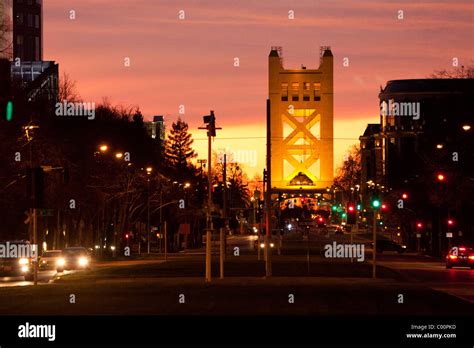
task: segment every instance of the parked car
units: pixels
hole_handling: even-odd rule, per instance
[[[86,248],[82,247],[69,247],[62,250],[61,257],[57,261],[56,268],[57,272],[62,272],[66,270],[90,269],[91,265],[91,258],[89,253]]]
[[[9,255],[0,255],[0,276],[10,276],[12,277],[23,276],[26,281],[31,281],[34,277],[34,272],[32,258],[30,257],[6,257]],[[2,249],[6,252],[11,253],[12,249],[16,247],[16,256],[19,250],[28,250],[30,247],[30,242],[21,240],[23,241],[12,241],[4,242],[0,243],[4,245]]]
[[[59,261],[62,257],[62,251],[60,250],[49,250],[42,253],[44,254],[40,257],[39,264],[39,269],[42,270],[47,270],[51,269],[56,270]]]
[[[458,246],[460,247],[455,247],[451,248],[446,257],[446,269],[450,269],[454,267],[469,267],[474,270],[474,249],[463,246]]]

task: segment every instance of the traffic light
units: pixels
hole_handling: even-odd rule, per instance
[[[11,121],[13,116],[13,103],[11,93],[11,62],[7,59],[0,59],[0,116],[8,121]]]
[[[381,204],[380,199],[376,196],[375,195],[372,199],[371,204],[374,209],[379,209]]]
[[[210,115],[207,115],[203,116],[203,120],[206,125],[207,123],[208,136],[214,137],[216,136],[215,117],[214,112],[212,109],[210,112]]]
[[[359,201],[356,206],[356,208],[359,212],[362,208],[362,205]]]
[[[440,182],[444,182],[445,180],[445,175],[442,173],[438,173],[437,176],[437,181]]]
[[[357,211],[354,203],[349,203],[347,206],[347,224],[351,224],[352,225],[356,224],[357,218]]]
[[[419,229],[423,228],[423,224],[420,222],[419,221],[416,225],[417,229]]]
[[[448,219],[447,222],[448,225],[450,226],[454,225],[454,220],[452,219]]]
[[[408,198],[408,194],[407,193],[403,193],[402,196],[403,199],[407,199]]]
[[[43,208],[44,198],[44,173],[43,168],[39,167],[34,168],[27,168],[27,191],[28,197],[30,201],[30,208]]]
[[[333,205],[332,207],[332,211],[334,212],[337,211],[337,206]]]
[[[381,206],[380,206],[383,211],[388,210],[388,206],[384,203],[382,203]]]

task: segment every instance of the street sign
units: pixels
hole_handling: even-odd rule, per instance
[[[448,238],[452,238],[453,237],[453,233],[452,232],[448,232],[447,234],[446,232],[446,237]]]

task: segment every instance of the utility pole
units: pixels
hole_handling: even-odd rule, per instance
[[[206,267],[205,278],[206,282],[211,282],[211,233],[213,229],[212,219],[211,215],[212,197],[212,176],[211,172],[212,166],[212,137],[216,137],[216,129],[222,129],[220,128],[216,128],[215,123],[215,118],[214,111],[210,110],[210,115],[203,116],[203,122],[208,125],[205,127],[199,127],[199,129],[206,129],[208,138],[208,197],[207,212],[206,245]]]
[[[266,179],[264,176],[264,186],[266,183],[265,200],[266,229],[265,242],[265,249],[266,277],[271,277],[272,275],[271,253],[270,240],[272,231],[271,230],[271,164],[271,124],[270,101],[271,100],[267,99],[267,131],[266,164]]]
[[[227,175],[227,156],[224,152],[223,159],[223,181],[224,185],[223,190],[223,214],[222,219],[224,222],[224,226],[227,226],[227,179],[226,181]],[[224,272],[225,250],[225,227],[221,227],[220,230],[220,278],[223,279],[224,277]]]

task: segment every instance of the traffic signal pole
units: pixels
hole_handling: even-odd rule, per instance
[[[211,282],[211,233],[213,230],[213,226],[211,214],[212,200],[212,175],[211,171],[212,167],[212,137],[216,136],[216,129],[222,129],[215,126],[215,118],[214,111],[210,110],[210,115],[203,116],[204,123],[208,125],[205,127],[199,127],[199,129],[207,129],[208,143],[208,200],[206,214],[207,221],[206,236],[206,256],[205,279],[206,282]]]
[[[377,215],[376,209],[373,209],[373,256],[373,260],[372,274],[372,278],[375,279],[376,279],[376,241],[377,243],[376,236],[376,213]]]
[[[207,216],[206,242],[206,273],[205,278],[206,282],[211,282],[211,233],[213,226],[211,216],[212,194],[211,182],[212,180],[211,176],[212,176],[211,172],[212,164],[211,165],[212,157],[212,138],[210,133],[208,130],[208,193]]]

